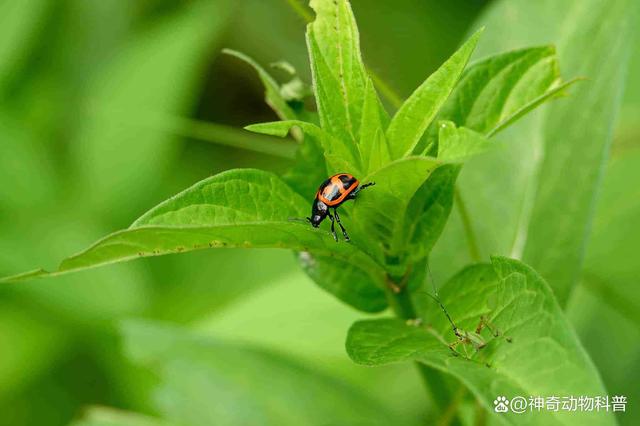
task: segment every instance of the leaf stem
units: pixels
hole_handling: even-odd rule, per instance
[[[458,186],[456,184],[454,192],[455,202],[460,214],[467,239],[470,257],[475,262],[479,262],[481,258],[480,252],[478,247],[477,240],[466,205],[463,199]]]
[[[389,85],[365,64],[367,71],[375,86],[383,97],[387,100],[392,107],[399,109],[403,102],[402,97]],[[292,9],[307,23],[313,22],[313,16],[309,10],[300,3],[299,0],[286,0]]]

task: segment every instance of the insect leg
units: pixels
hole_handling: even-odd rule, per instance
[[[341,223],[341,222],[337,209],[334,208],[334,212],[335,218],[342,231],[344,237],[346,241],[350,241],[350,239],[345,228],[344,227]]]
[[[327,215],[328,215],[331,221],[331,232],[336,242],[339,240],[335,231],[335,223],[333,215],[329,212],[327,210]]]
[[[358,190],[359,191],[360,191],[368,187],[376,185],[375,184],[375,182],[371,182],[364,184],[359,187]]]
[[[361,185],[349,194],[348,198],[351,199],[355,199],[357,194],[362,190],[368,187],[375,185],[375,182],[371,182]]]
[[[488,319],[487,319],[484,315],[480,317],[480,321],[476,329],[476,333],[480,334],[480,333],[485,326],[489,331],[490,331],[494,338],[495,337],[499,337],[501,333],[498,329],[491,325]]]

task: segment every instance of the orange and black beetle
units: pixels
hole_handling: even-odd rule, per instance
[[[350,240],[345,228],[341,223],[340,218],[337,212],[337,208],[346,200],[355,199],[357,194],[363,189],[376,184],[372,182],[362,185],[360,185],[358,180],[350,174],[346,173],[340,173],[330,177],[320,185],[313,202],[311,217],[306,218],[314,227],[318,227],[323,220],[328,216],[331,220],[331,231],[336,241],[338,240],[336,235],[334,217],[341,229],[346,242]],[[334,209],[334,216],[329,212],[330,207]]]

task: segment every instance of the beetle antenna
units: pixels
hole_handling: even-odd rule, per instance
[[[303,223],[307,223],[311,221],[308,217],[304,219],[303,218],[289,217],[288,220],[290,222],[296,222]]]

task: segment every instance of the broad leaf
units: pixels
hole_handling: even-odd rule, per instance
[[[321,287],[357,309],[367,312],[378,312],[383,310],[388,306],[386,295],[383,289],[384,284],[384,277],[375,271],[371,271],[367,265],[344,260],[338,257],[302,252],[299,256],[300,263],[305,272]]]
[[[347,351],[355,362],[367,365],[375,365],[414,360],[454,376],[470,389],[484,408],[495,416],[495,420],[509,424],[528,425],[570,425],[595,424],[610,425],[615,423],[611,413],[599,412],[564,412],[544,411],[520,414],[511,413],[495,414],[493,401],[500,394],[508,398],[533,396],[606,395],[598,373],[563,314],[549,287],[535,271],[520,262],[504,258],[492,258],[492,265],[477,265],[466,268],[443,287],[441,297],[457,326],[464,330],[473,331],[484,315],[501,336],[493,337],[486,327],[483,336],[488,345],[477,351],[460,343],[456,349],[460,355],[456,356],[446,345],[456,340],[448,322],[438,306],[431,299],[424,297],[425,310],[422,315],[426,324],[414,326],[399,320],[389,319],[359,321],[351,327],[347,340]],[[465,348],[471,358],[465,356]]]
[[[382,254],[393,257],[385,259],[389,267],[393,268],[395,273],[402,275],[406,265],[399,264],[395,257],[403,247],[401,247],[402,230],[404,225],[403,216],[410,201],[418,189],[438,166],[439,162],[433,158],[423,157],[408,157],[393,162],[362,179],[362,183],[375,182],[376,185],[363,191],[355,201],[351,216],[353,222],[362,232],[361,236],[353,241],[364,251],[371,253],[378,258]]]
[[[320,117],[320,122],[324,130],[332,134],[346,144],[354,145],[358,139],[362,112],[365,96],[365,88],[368,79],[361,57],[359,43],[359,33],[348,0],[311,0],[310,5],[316,13],[316,20],[307,27],[307,41],[314,83],[315,97]]]
[[[312,370],[296,361],[278,354],[256,348],[239,346],[235,344],[192,334],[182,329],[145,322],[129,322],[123,327],[125,353],[134,363],[153,368],[160,377],[160,384],[155,393],[155,403],[165,418],[186,426],[209,424],[222,425],[257,424],[266,425],[389,424],[389,415],[377,403],[361,392],[338,379],[321,372]]]
[[[482,31],[478,31],[415,91],[404,103],[392,119],[386,134],[389,144],[392,160],[411,154],[439,110],[451,93],[459,79],[475,47]]]
[[[47,275],[55,275],[146,256],[153,256],[213,247],[265,247],[288,248],[341,257],[345,261],[361,262],[373,271],[379,270],[369,258],[350,245],[335,243],[329,232],[315,229],[306,224],[292,222],[291,218],[305,217],[308,203],[277,177],[269,173],[250,169],[228,171],[204,180],[152,209],[140,218],[128,229],[111,234],[84,251],[63,261],[58,269],[51,273],[42,270],[7,278],[2,281],[11,281]]]
[[[561,3],[550,1],[533,2],[521,1],[496,3],[481,21],[489,28],[503,28],[497,32],[488,31],[480,53],[487,54],[528,44],[556,42],[564,73],[570,75],[587,77],[587,81],[573,89],[571,96],[553,103],[545,111],[501,134],[497,139],[510,141],[505,148],[488,153],[482,160],[467,164],[460,178],[460,193],[469,211],[473,212],[471,223],[482,257],[493,252],[522,258],[542,274],[554,289],[561,303],[565,302],[580,274],[585,242],[589,232],[595,198],[618,107],[632,40],[631,32],[639,4],[633,1],[573,0]],[[449,259],[464,249],[466,239],[463,229],[453,224],[434,264],[446,264],[438,259]],[[481,192],[477,182],[483,182]],[[569,24],[574,31],[565,30]]]
[[[464,127],[456,127],[454,123],[449,121],[442,121],[440,125],[438,141],[438,159],[444,162],[458,163],[489,150],[492,145],[491,141],[479,133]]]
[[[458,85],[439,114],[439,118],[452,121],[459,126],[464,126],[483,134],[492,134],[504,123],[512,121],[511,117],[559,84],[561,77],[555,49],[552,45],[517,50],[492,56],[470,66],[463,75]]]
[[[461,169],[459,165],[446,164],[437,168],[418,190],[410,201],[404,216],[404,242],[408,259],[418,260],[428,256],[443,231],[448,219],[453,205],[454,195],[454,184]]]

